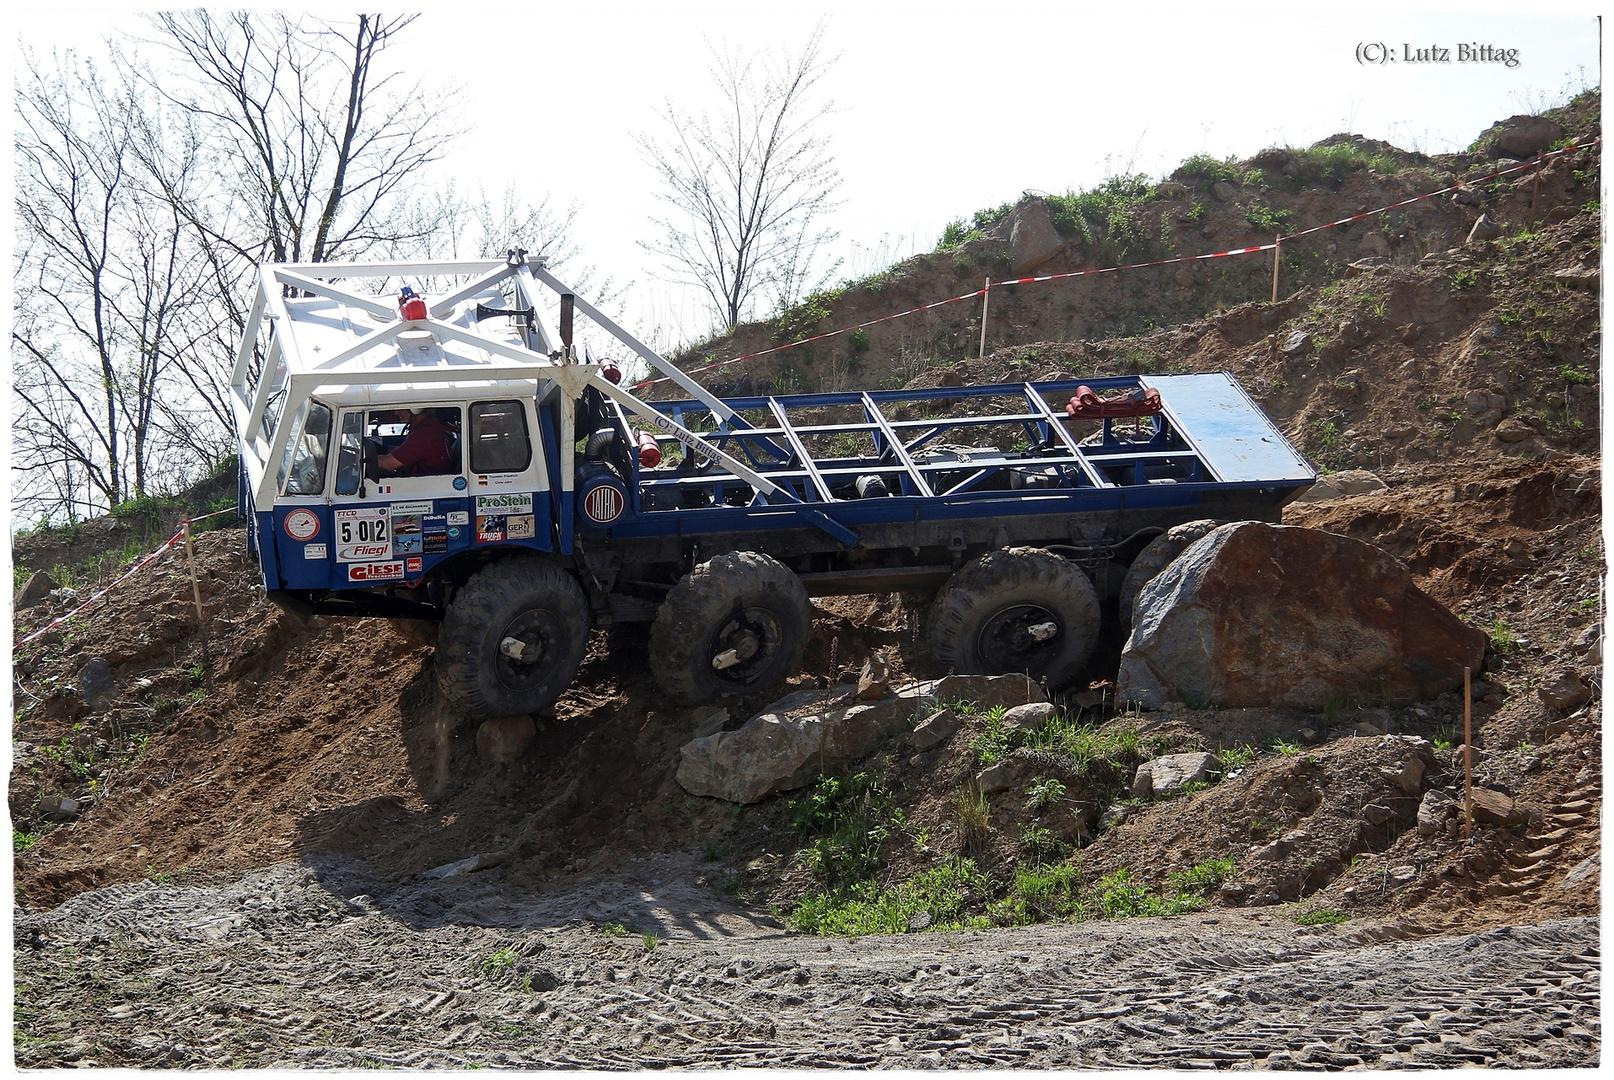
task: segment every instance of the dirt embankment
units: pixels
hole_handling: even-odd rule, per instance
[[[1165,711],[1140,717],[1084,716],[1161,748],[1257,748],[1240,772],[1201,792],[1134,806],[1104,825],[1045,817],[1011,793],[967,848],[999,883],[1038,859],[1030,827],[1069,834],[1086,882],[1124,869],[1153,889],[1206,860],[1232,860],[1190,935],[1270,923],[1259,934],[1186,955],[1162,937],[1179,920],[1001,931],[1013,939],[923,935],[852,946],[789,938],[763,946],[706,944],[676,962],[634,937],[612,942],[569,920],[619,924],[667,938],[751,941],[779,932],[761,906],[788,907],[818,886],[783,798],[745,809],[687,795],[674,780],[679,751],[708,711],[669,707],[648,672],[646,631],[631,625],[593,634],[585,666],[526,756],[508,769],[483,768],[470,730],[439,708],[429,648],[381,620],[298,622],[264,602],[238,529],[200,535],[196,546],[208,633],[199,634],[183,552],[174,550],[87,613],[17,651],[10,800],[21,927],[19,1059],[34,1064],[365,1064],[490,1062],[489,1039],[532,1036],[505,1060],[527,1063],[1188,1063],[1214,1030],[1229,1062],[1586,1064],[1596,1060],[1594,924],[1428,945],[1428,953],[1372,954],[1372,927],[1408,937],[1596,916],[1601,786],[1600,334],[1596,296],[1600,213],[1581,208],[1528,228],[1528,190],[1516,185],[1488,196],[1505,235],[1486,245],[1400,248],[1336,281],[1131,338],[1073,341],[1030,317],[1029,289],[1000,309],[1028,341],[978,359],[906,370],[913,354],[871,345],[868,373],[921,386],[1118,372],[1229,369],[1319,465],[1377,471],[1386,491],[1287,508],[1284,521],[1359,536],[1402,557],[1426,591],[1488,632],[1492,643],[1475,706],[1477,782],[1509,793],[1521,818],[1465,837],[1416,828],[1416,806],[1386,778],[1414,752],[1434,785],[1459,790],[1463,704],[1456,694],[1403,709]],[[884,776],[909,830],[881,854],[893,882],[966,850],[953,797],[979,767],[977,720],[928,756],[893,742],[863,766]],[[927,669],[909,608],[896,596],[822,600],[796,687],[887,652],[898,683]],[[68,549],[47,533],[17,542],[18,565],[49,569]],[[116,690],[93,708],[78,691],[81,669],[95,657],[107,661]],[[1541,694],[1569,675],[1592,687],[1591,701],[1560,709]],[[364,940],[380,983],[324,962]],[[1325,908],[1351,920],[1301,936],[1283,914]],[[1500,964],[1485,1002],[1458,1000],[1492,969],[1457,961],[1475,948]],[[478,853],[490,867],[467,882],[419,875]],[[106,1013],[83,1017],[101,1042],[79,1035],[63,986]],[[1594,156],[1558,179],[1574,196],[1598,167]],[[59,603],[16,613],[19,633],[65,610]],[[1088,673],[1099,685],[1114,677],[1114,638]],[[172,907],[171,928],[142,930],[129,920]],[[237,986],[235,978],[290,987],[279,1001]],[[64,795],[81,803],[76,816],[44,808]],[[447,1024],[421,1057],[423,1025]],[[1254,854],[1289,836],[1279,859]],[[1353,1016],[1376,1025],[1352,1042]],[[767,702],[733,703],[737,719]],[[1364,179],[1400,191],[1402,177]]]

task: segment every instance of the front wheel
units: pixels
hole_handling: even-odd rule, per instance
[[[799,660],[811,631],[810,607],[804,586],[794,573],[773,558],[752,551],[722,554],[698,566],[670,591],[651,630],[650,657],[653,672],[662,689],[682,704],[697,704],[762,690],[783,680]]]
[[[437,643],[438,684],[445,699],[472,720],[533,713],[551,705],[573,680],[585,653],[590,622],[586,598],[575,580],[558,567],[536,559],[505,559],[476,572],[454,597],[441,625]]]
[[[1099,600],[1091,582],[1078,567],[1046,550],[1027,546],[996,550],[956,572],[938,594],[932,609],[930,639],[932,658],[942,667],[959,674],[1023,674],[1056,688],[1071,681],[1079,674],[1097,643],[1100,624]]]

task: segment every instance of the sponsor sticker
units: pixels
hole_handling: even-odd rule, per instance
[[[533,514],[508,516],[506,530],[509,539],[518,539],[533,538],[535,530]]]
[[[448,552],[448,534],[426,534],[423,538],[421,551],[425,554],[439,554]]]
[[[446,518],[447,524],[451,526],[456,525],[469,525],[469,515],[468,511],[453,511],[446,514]]]
[[[417,533],[408,535],[395,535],[393,543],[393,556],[400,556],[423,553],[423,536]]]
[[[425,501],[397,502],[392,505],[391,510],[394,520],[400,515],[410,514],[415,515],[431,514],[433,510],[433,503],[430,499]]]
[[[288,536],[297,541],[307,541],[318,535],[320,524],[318,516],[308,509],[298,509],[289,512],[284,520],[284,527]]]
[[[466,489],[467,485],[466,479],[462,476],[456,476],[453,481],[453,487],[457,490],[462,490]]]
[[[506,518],[502,515],[479,515],[477,519],[476,532],[476,538],[479,543],[499,542],[505,539]]]
[[[405,571],[403,562],[375,562],[349,565],[348,570],[348,581],[361,582],[402,579]]]
[[[339,509],[334,512],[338,561],[343,563],[366,562],[390,558],[392,554],[392,538],[389,520],[389,510],[385,507]]]
[[[308,544],[304,546],[304,554],[305,560],[325,560],[328,556],[328,549],[326,543],[319,543],[317,544]]]
[[[480,494],[476,496],[476,512],[479,517],[484,515],[533,514],[533,497],[531,493],[510,493],[508,494]]]
[[[450,526],[447,531],[447,537],[450,539],[458,539],[461,535],[461,530],[459,526]]]
[[[411,573],[421,572],[423,566],[423,562],[421,558],[415,557],[406,559],[406,572]]]

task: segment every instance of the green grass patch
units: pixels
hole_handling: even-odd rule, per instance
[[[1349,919],[1349,915],[1345,912],[1337,909],[1327,908],[1316,908],[1297,915],[1294,920],[1296,924],[1305,926],[1314,925],[1334,925],[1342,923]]]
[[[808,843],[801,853],[818,879],[835,889],[869,878],[881,866],[883,845],[901,832],[905,819],[903,811],[895,805],[893,794],[872,772],[859,772],[847,776],[822,776],[807,795],[791,802],[788,811],[792,829]]]
[[[1128,918],[1178,915],[1197,910],[1205,905],[1203,898],[1190,896],[1161,897],[1146,886],[1132,878],[1129,871],[1124,867],[1103,878],[1097,883],[1096,912],[1106,918]]]
[[[920,914],[928,916],[928,930],[954,930],[991,925],[984,916],[970,917],[967,908],[989,893],[990,882],[971,859],[955,858],[896,886],[882,887],[871,881],[857,883],[844,890],[820,893],[804,898],[791,913],[788,922],[795,929],[809,934],[851,936],[881,933],[905,933],[912,926],[925,924]]]

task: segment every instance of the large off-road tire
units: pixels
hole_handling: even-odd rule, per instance
[[[804,586],[796,575],[773,558],[755,552],[732,552],[714,557],[694,569],[669,592],[651,629],[650,662],[659,685],[680,704],[697,704],[760,691],[783,680],[799,660],[811,631],[810,607]]]
[[[1023,673],[1056,689],[1075,678],[1091,655],[1098,638],[1101,620],[1098,596],[1089,578],[1075,565],[1042,548],[1014,547],[996,550],[957,571],[938,594],[932,608],[928,635],[932,657],[942,668],[960,674],[998,674]]]
[[[472,720],[533,713],[551,705],[573,680],[584,656],[590,624],[587,599],[576,581],[560,568],[537,559],[515,558],[495,562],[472,576],[450,603],[438,636],[436,660],[439,686],[446,702]]]
[[[1185,550],[1221,523],[1208,519],[1202,519],[1175,526],[1149,543],[1132,561],[1123,580],[1119,596],[1119,614],[1123,630],[1130,635],[1133,623],[1137,598],[1143,587],[1161,572]]]

